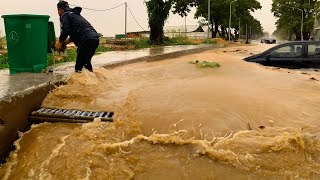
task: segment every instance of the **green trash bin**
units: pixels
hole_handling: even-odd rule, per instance
[[[52,51],[52,49],[54,46],[56,39],[55,31],[54,27],[54,23],[50,21],[48,23],[48,44],[47,48],[48,46],[48,51],[46,52],[50,53],[54,53]]]
[[[3,15],[2,17],[4,20],[8,52],[8,58],[9,62],[10,74],[14,74],[20,72],[33,72],[37,73],[42,71],[43,69],[47,67],[47,60],[48,38],[48,23],[50,16],[46,15],[16,14],[18,15]]]

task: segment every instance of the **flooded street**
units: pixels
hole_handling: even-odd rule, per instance
[[[94,111],[115,111],[114,123],[95,122],[84,124],[52,124],[46,123],[33,126],[29,132],[23,134],[15,144],[17,148],[10,156],[7,163],[0,167],[0,179],[145,179],[320,179],[320,113],[319,109],[320,103],[320,73],[313,71],[306,73],[300,70],[279,69],[246,62],[241,59],[253,53],[257,53],[269,48],[267,44],[224,48],[162,61],[132,64],[108,70],[100,68],[91,73],[86,71],[70,75],[67,85],[58,88],[48,95],[42,107]],[[197,60],[219,62],[221,68],[200,68],[188,62]]]

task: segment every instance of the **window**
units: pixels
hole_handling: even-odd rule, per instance
[[[318,44],[314,44],[308,45],[308,57],[314,57],[319,58],[320,56],[320,43],[316,43]]]
[[[288,58],[302,57],[302,47],[304,46],[300,45],[288,45],[290,46],[285,46],[272,51],[270,54],[270,57],[275,58],[283,58],[290,57]]]

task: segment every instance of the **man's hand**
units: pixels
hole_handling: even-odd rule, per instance
[[[54,48],[56,52],[60,53],[65,51],[67,47],[66,41],[61,42],[60,40],[56,40]]]
[[[60,40],[56,40],[55,45],[55,51],[59,51],[58,52],[62,50],[62,42],[61,44]]]

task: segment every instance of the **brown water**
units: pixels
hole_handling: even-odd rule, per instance
[[[55,107],[65,109],[73,109],[103,111],[114,111],[116,115],[114,123],[95,122],[82,125],[78,124],[44,124],[33,126],[32,130],[24,134],[16,143],[17,149],[0,169],[1,179],[320,179],[320,138],[319,127],[320,83],[309,78],[314,77],[319,79],[319,75],[316,71],[306,75],[297,70],[273,69],[241,61],[250,52],[259,52],[268,46],[252,46],[232,47],[158,62],[134,64],[110,70],[95,69],[95,73],[86,72],[71,75],[67,85],[58,88],[47,97],[43,104],[44,107]],[[218,61],[222,66],[216,69],[201,69],[187,62],[195,60]],[[243,50],[238,52],[231,52],[237,49]]]

